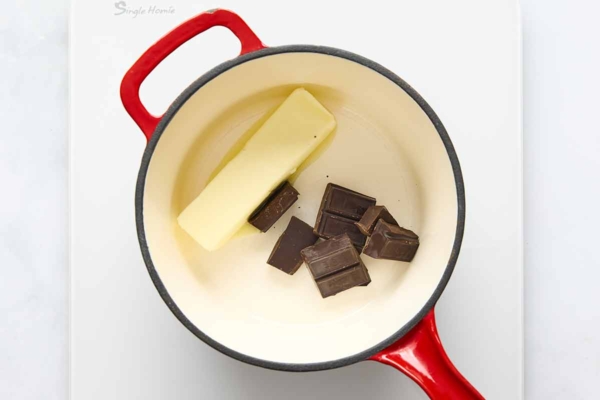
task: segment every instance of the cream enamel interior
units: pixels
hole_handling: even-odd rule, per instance
[[[199,329],[214,340],[231,349],[251,357],[281,363],[313,363],[335,360],[356,354],[382,342],[408,323],[423,307],[440,281],[451,254],[457,226],[457,193],[449,157],[434,125],[416,102],[397,85],[368,67],[336,56],[314,53],[283,53],[250,60],[221,74],[202,87],[186,101],[170,121],[157,144],[148,168],[143,201],[145,235],[154,266],[167,291],[184,315]],[[222,160],[243,135],[297,87],[305,87],[336,116],[338,125],[332,140],[321,148],[316,156],[303,166],[294,183],[301,195],[299,200],[268,233],[241,235],[217,251],[209,253],[196,244],[177,224],[176,217],[200,192]],[[378,260],[362,256],[373,281],[369,286],[353,289],[327,299],[321,298],[305,266],[291,277],[265,264],[273,246],[292,214],[313,225],[325,186],[329,181],[376,197],[379,204],[386,205],[401,224],[419,234],[422,244],[411,264]]]

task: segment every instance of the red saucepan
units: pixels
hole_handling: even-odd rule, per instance
[[[437,334],[433,308],[449,280],[459,253],[465,221],[465,196],[459,162],[449,136],[433,110],[411,86],[379,64],[341,49],[309,45],[295,45],[267,48],[238,15],[226,10],[212,10],[186,21],[151,46],[128,71],[122,81],[121,96],[124,107],[149,140],[141,164],[136,192],[136,221],[141,250],[150,275],[163,300],[182,324],[201,340],[230,357],[262,367],[290,371],[313,371],[340,367],[364,360],[374,360],[396,367],[415,381],[434,399],[479,399],[483,398],[454,367],[446,355]],[[198,195],[216,169],[230,158],[243,136],[296,88],[305,87],[335,115],[338,126],[332,140],[302,167],[293,184],[302,195],[289,214],[312,224],[328,181],[377,197],[403,226],[418,232],[422,243],[411,264],[364,258],[373,283],[323,300],[305,267],[291,277],[267,265],[265,261],[287,222],[278,223],[268,233],[256,234],[244,229],[223,248],[207,253],[179,228],[175,218]],[[140,101],[139,90],[143,81],[161,61],[185,42],[216,25],[228,28],[241,42],[241,56],[217,66],[190,85],[172,104],[163,116],[152,116]]]

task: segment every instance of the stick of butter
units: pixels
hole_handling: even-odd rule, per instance
[[[178,224],[204,248],[210,252],[223,246],[246,222],[249,216],[277,186],[295,172],[298,167],[335,128],[336,122],[332,114],[307,91],[303,89],[296,89],[248,141],[240,152],[232,159],[178,217]]]

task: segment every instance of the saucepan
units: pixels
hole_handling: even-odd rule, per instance
[[[465,222],[465,194],[459,161],[449,136],[435,112],[410,85],[376,62],[340,49],[311,45],[265,46],[238,15],[222,9],[207,11],[181,24],[151,46],[130,68],[122,80],[120,92],[124,107],[149,141],[142,158],[135,196],[136,222],[141,252],[151,278],[161,297],[179,321],[198,338],[229,357],[257,366],[286,371],[312,371],[336,368],[371,359],[392,366],[407,374],[433,399],[479,399],[483,398],[453,366],[442,347],[435,324],[434,307],[452,275],[459,254]],[[291,277],[266,264],[270,251],[287,223],[279,222],[266,233],[241,232],[219,251],[206,252],[177,225],[176,217],[198,194],[245,137],[298,86],[311,92],[337,119],[337,129],[306,163],[293,183],[301,198],[288,213],[313,224],[325,186],[330,182],[376,197],[404,227],[419,233],[421,245],[412,263],[365,259],[373,283],[322,300],[305,267]],[[157,65],[186,41],[214,26],[227,27],[241,42],[241,55],[213,68],[193,82],[172,104],[163,116],[151,116],[138,97],[141,84]]]

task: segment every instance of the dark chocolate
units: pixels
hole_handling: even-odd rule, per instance
[[[385,206],[370,206],[359,221],[355,223],[359,230],[365,235],[370,236],[372,233],[379,219],[382,219],[389,224],[398,225],[397,221],[393,217],[389,212]]]
[[[347,234],[343,234],[306,248],[301,251],[302,257],[306,263],[312,275],[323,298],[331,296],[356,286],[365,286],[370,283],[370,278],[368,272],[350,238]]]
[[[252,214],[248,220],[249,223],[265,233],[298,199],[299,193],[289,182],[285,181],[274,190],[269,196]]]
[[[320,209],[355,220],[359,220],[364,214],[369,207],[375,205],[376,199],[332,183],[329,183],[326,188]]]
[[[366,241],[366,237],[355,224],[354,220],[327,212],[322,212],[319,226],[320,230],[320,236],[327,239],[346,233],[359,252],[362,251]]]
[[[315,233],[323,238],[328,239],[346,232],[356,247],[360,251],[365,244],[366,238],[354,223],[359,221],[369,207],[376,205],[376,200],[373,198],[335,184],[329,183],[326,188],[320,207],[315,225]]]
[[[286,229],[280,237],[274,247],[268,259],[267,263],[288,274],[293,275],[299,269],[303,262],[300,252],[304,249],[315,244],[319,237],[314,234],[312,227],[293,215]]]
[[[372,234],[369,238],[363,250],[364,254],[377,259],[385,259],[401,261],[411,261],[414,257],[419,246],[419,238],[414,232],[395,225],[390,224],[382,219],[379,219]]]

